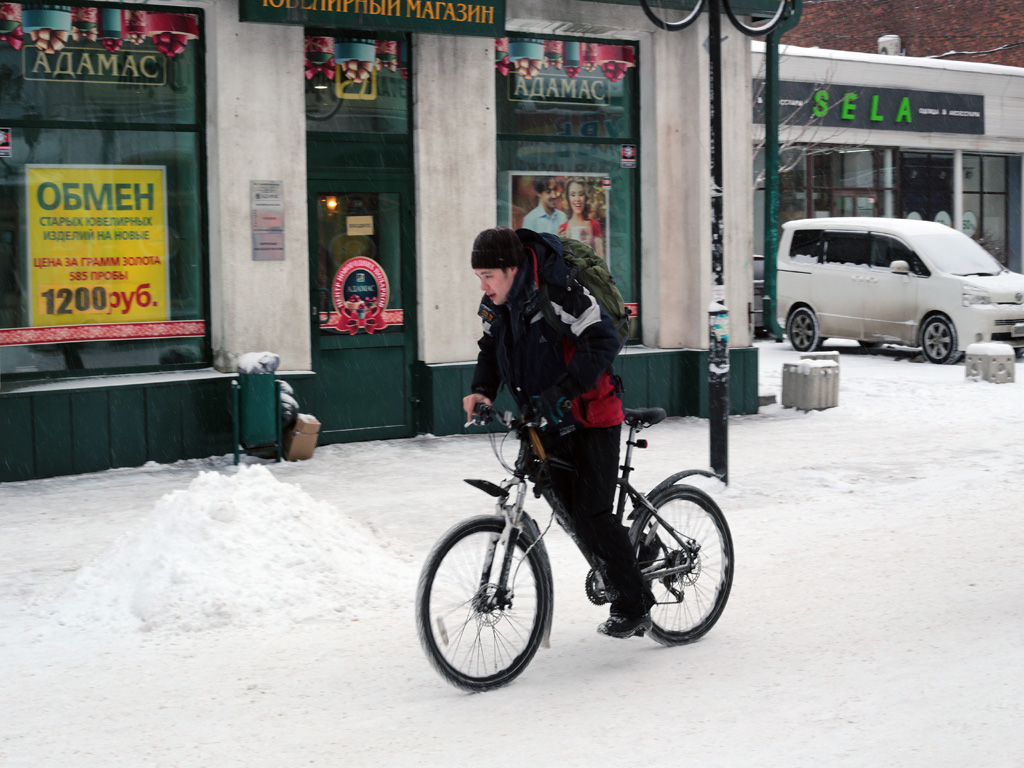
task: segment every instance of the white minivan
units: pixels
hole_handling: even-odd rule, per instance
[[[1024,275],[1008,271],[973,239],[940,223],[905,219],[852,217],[805,219],[784,223],[778,258],[778,314],[792,346],[799,351],[812,351],[827,338],[853,339],[868,347],[888,343],[921,348],[925,358],[934,363],[955,363],[971,343],[997,341],[1011,344],[1019,357],[1024,353]]]

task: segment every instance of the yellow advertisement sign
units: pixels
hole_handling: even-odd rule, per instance
[[[29,165],[27,169],[28,252],[31,287],[31,327],[155,321],[167,320],[169,309],[167,255],[165,168],[161,166],[73,166]]]

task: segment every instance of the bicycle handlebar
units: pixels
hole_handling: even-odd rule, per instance
[[[499,411],[491,405],[482,402],[475,405],[472,416],[465,426],[485,426],[495,421],[510,429],[518,429],[524,427],[544,428],[546,422],[542,417],[538,420],[524,416],[516,418],[511,411]]]

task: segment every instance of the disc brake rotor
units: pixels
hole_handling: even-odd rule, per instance
[[[675,597],[677,601],[682,601],[684,597],[683,588],[693,586],[700,577],[701,569],[701,562],[699,556],[695,556],[684,549],[672,551],[666,559],[668,567],[675,568],[688,566],[688,570],[664,577],[661,581],[666,590]]]

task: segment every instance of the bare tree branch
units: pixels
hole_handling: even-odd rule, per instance
[[[779,122],[779,134],[787,137],[779,143],[780,174],[792,171],[809,155],[824,154],[847,149],[861,148],[865,144],[837,144],[830,141],[841,136],[845,129],[837,127],[827,134],[822,134],[824,127],[822,123],[827,114],[840,105],[841,100],[825,106],[822,114],[814,116],[807,122],[798,122],[798,116],[811,101],[815,91],[829,87],[833,82],[835,68],[833,64],[825,78],[815,82],[804,100],[780,100],[780,106],[788,107]],[[766,71],[766,57],[762,56],[753,96],[754,106],[763,105],[765,109]],[[763,167],[752,181],[754,190],[761,188],[765,179],[766,172]],[[766,146],[766,130],[765,135],[755,141],[753,149],[755,154]],[[780,54],[780,61],[785,56]]]

